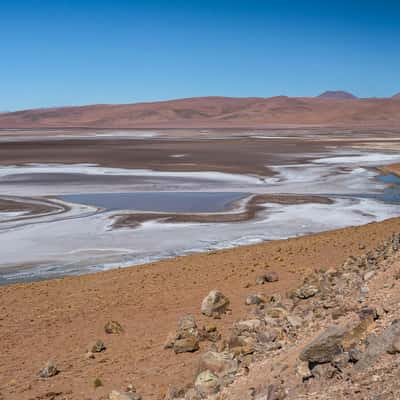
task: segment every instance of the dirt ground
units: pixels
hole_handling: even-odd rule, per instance
[[[211,289],[220,289],[230,298],[232,313],[219,320],[212,320],[224,336],[233,322],[245,313],[245,296],[261,288],[254,286],[256,277],[267,270],[275,270],[279,275],[281,280],[261,287],[266,294],[283,293],[297,285],[304,275],[314,269],[336,267],[351,255],[358,255],[371,249],[393,233],[400,231],[400,218],[303,237],[178,258],[145,265],[76,277],[0,287],[0,398],[9,400],[61,398],[72,399],[105,399],[111,389],[124,389],[128,383],[134,384],[145,399],[162,399],[169,385],[191,383],[194,377],[199,353],[175,355],[172,351],[162,349],[168,333],[175,330],[178,317],[191,312],[201,324],[208,320],[200,314],[200,302]],[[38,378],[38,372],[50,358],[56,362],[61,372],[55,377],[45,380]],[[108,348],[93,360],[84,358],[90,343],[101,338]],[[118,320],[125,330],[121,335],[106,335],[103,325],[109,320]],[[104,385],[95,390],[93,381],[98,377]]]

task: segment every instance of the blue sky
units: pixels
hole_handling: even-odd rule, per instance
[[[124,103],[208,95],[269,97],[274,95],[313,96],[327,89],[345,89],[363,97],[385,97],[400,91],[400,1],[368,0],[352,1],[250,0],[148,1],[30,0],[11,1],[1,0],[0,8],[0,111],[50,106],[101,103]]]

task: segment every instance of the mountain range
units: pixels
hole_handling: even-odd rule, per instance
[[[310,125],[315,126],[374,125],[391,126],[400,124],[400,93],[391,98],[357,98],[350,93],[342,91],[327,91],[317,97],[291,97],[281,96],[266,98],[253,97],[243,98],[221,97],[199,97],[165,101],[114,105],[104,104],[37,109],[0,113],[0,128],[6,129],[31,128],[144,128],[185,128],[268,127],[277,125],[296,126]]]

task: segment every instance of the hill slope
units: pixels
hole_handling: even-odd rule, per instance
[[[329,98],[292,98],[282,96],[269,98],[247,98],[203,97],[148,103],[142,103],[119,105],[96,105],[27,110],[0,114],[0,128],[54,128],[75,127],[98,128],[141,128],[164,127],[168,128],[239,127],[261,127],[275,125],[368,125],[372,124],[389,125],[398,125],[400,121],[400,104],[397,99],[352,99],[340,100]]]

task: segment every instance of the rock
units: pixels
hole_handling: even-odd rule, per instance
[[[375,271],[369,271],[365,273],[363,277],[364,281],[368,281],[369,280],[375,275]]]
[[[217,331],[217,327],[214,325],[206,325],[199,331],[200,339],[201,340],[206,340],[210,341],[214,343],[220,340],[221,338],[221,334]]]
[[[358,313],[361,320],[369,319],[376,320],[378,319],[378,313],[376,309],[371,307],[364,307]]]
[[[223,377],[229,374],[234,374],[238,369],[238,361],[233,358],[232,354],[225,352],[220,353],[213,351],[208,351],[202,355],[199,361],[199,365],[198,370],[199,373],[207,370],[220,377]]]
[[[182,316],[178,322],[178,331],[187,331],[192,332],[197,329],[197,324],[195,319],[194,316],[189,314],[189,315]]]
[[[194,388],[190,388],[186,393],[184,399],[187,400],[201,400],[202,398],[202,397],[198,391]]]
[[[348,365],[350,361],[350,356],[349,352],[343,352],[334,357],[331,363],[338,371],[343,371]]]
[[[317,379],[332,379],[337,373],[338,372],[334,366],[333,367],[330,363],[326,363],[324,364],[317,364],[311,371],[313,377]]]
[[[139,394],[130,392],[122,392],[114,390],[112,391],[111,391],[108,397],[109,400],[141,400],[142,398]]]
[[[251,320],[247,320],[236,322],[233,327],[235,331],[239,334],[243,333],[244,332],[255,332],[259,331],[262,327],[263,325],[260,319],[251,319]]]
[[[266,316],[267,316],[274,319],[285,319],[288,313],[283,307],[268,307],[265,311]]]
[[[191,315],[185,315],[178,321],[178,325],[176,333],[169,333],[166,341],[164,345],[164,349],[173,348],[176,353],[189,352],[195,351],[199,349],[199,341],[202,336],[197,327],[197,324],[194,317]]]
[[[302,319],[300,317],[292,315],[287,315],[286,318],[290,326],[296,329],[301,327],[303,323]]]
[[[296,290],[295,292],[295,296],[300,299],[307,299],[312,297],[316,295],[319,291],[319,290],[316,286],[308,284],[306,284]]]
[[[107,334],[119,334],[123,332],[123,329],[121,325],[118,321],[110,320],[112,321],[109,321],[105,324],[104,329]]]
[[[355,366],[356,370],[363,370],[373,365],[376,361],[383,353],[394,350],[394,345],[397,346],[397,342],[400,336],[400,320],[396,320],[379,335],[371,335],[368,337],[368,341],[366,349]]]
[[[311,363],[324,363],[332,361],[335,356],[339,354],[343,351],[342,346],[342,340],[347,331],[347,329],[341,326],[330,326],[326,331],[321,334],[302,350],[299,357],[301,361],[307,361]]]
[[[228,298],[224,294],[217,290],[212,290],[204,299],[201,306],[201,312],[205,315],[211,317],[217,317],[226,312],[230,302]]]
[[[266,280],[266,279],[265,275],[262,275],[257,277],[255,282],[256,282],[257,285],[261,285],[265,284]]]
[[[180,353],[197,351],[199,348],[199,341],[196,337],[192,336],[188,336],[188,337],[180,339],[175,340],[173,345],[173,349],[176,354]]]
[[[254,305],[263,304],[267,302],[267,300],[265,296],[261,294],[254,294],[247,296],[245,304],[248,305]]]
[[[391,345],[388,349],[387,351],[389,354],[393,354],[400,353],[400,337],[395,337]]]
[[[355,363],[359,361],[362,356],[362,354],[360,350],[356,348],[351,348],[348,353],[349,357],[349,361],[353,363]]]
[[[93,353],[97,353],[102,352],[106,350],[106,347],[103,341],[99,340],[98,340],[91,346],[91,350],[89,350]]]
[[[277,273],[273,271],[266,273],[265,276],[265,281],[268,282],[274,282],[279,281],[279,277]]]
[[[167,392],[164,398],[164,400],[168,400],[183,399],[185,396],[186,391],[184,388],[172,386],[167,389]]]
[[[42,378],[49,378],[55,376],[60,372],[57,367],[55,363],[52,361],[48,361],[45,366],[44,368],[39,371],[39,376]]]
[[[304,361],[300,361],[297,365],[296,368],[296,372],[297,374],[303,381],[308,379],[313,376],[312,375],[311,371],[310,371],[308,362]]]
[[[206,396],[217,393],[220,388],[220,382],[217,376],[210,371],[207,370],[202,372],[197,376],[194,384],[195,388],[202,396]]]
[[[254,398],[256,400],[283,400],[287,397],[287,393],[283,388],[282,386],[274,384],[270,384],[264,390],[257,394]]]
[[[355,325],[352,329],[348,330],[344,336],[342,340],[342,346],[344,350],[348,350],[355,347],[366,338],[374,326],[374,319],[370,316],[360,320],[360,322]]]

